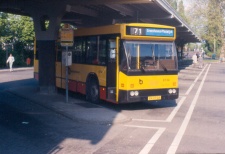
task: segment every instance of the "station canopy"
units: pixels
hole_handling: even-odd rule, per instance
[[[25,11],[24,7],[47,7],[54,7],[58,5],[66,5],[66,11],[62,19],[62,22],[71,24],[77,27],[89,27],[106,25],[118,23],[132,23],[136,22],[143,23],[149,23],[167,25],[176,27],[177,31],[177,35],[176,44],[183,44],[193,42],[200,42],[200,40],[185,21],[181,18],[175,10],[170,6],[166,0],[55,0],[51,1],[41,0],[0,0],[0,11],[24,15],[29,15],[29,13]]]

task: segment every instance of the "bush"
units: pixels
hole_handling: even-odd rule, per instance
[[[1,56],[0,61],[0,68],[5,68],[6,66],[6,55],[5,51],[4,51],[0,49],[0,58]]]
[[[216,54],[214,52],[211,57],[213,58],[211,59],[216,59]]]

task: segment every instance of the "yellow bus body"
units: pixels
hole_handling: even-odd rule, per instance
[[[119,40],[152,41],[171,42],[175,41],[176,37],[176,30],[174,27],[162,25],[153,24],[135,23],[129,24],[118,24],[106,26],[89,28],[81,28],[74,31],[74,37],[97,36],[113,34],[117,35],[116,44],[116,53],[117,57],[116,61],[116,71],[114,75],[116,79],[116,83],[115,88],[110,89],[106,84],[110,81],[110,77],[107,78],[107,74],[109,70],[107,69],[107,65],[93,65],[78,63],[73,63],[69,68],[69,90],[81,93],[86,95],[88,86],[87,83],[89,75],[93,74],[97,77],[99,86],[99,97],[104,100],[115,103],[127,103],[131,102],[157,100],[165,99],[169,99],[170,97],[168,94],[164,97],[161,91],[164,90],[163,93],[167,93],[168,89],[174,89],[178,90],[178,77],[177,73],[173,74],[166,74],[140,75],[127,75],[119,70]],[[174,37],[169,37],[141,36],[127,35],[125,30],[127,26],[134,27],[146,27],[161,28],[172,29],[174,32]],[[62,66],[62,62],[56,61],[56,87],[66,89],[66,67]],[[143,99],[133,99],[131,98],[127,99],[130,92],[139,91],[147,96]],[[38,75],[38,60],[34,59],[34,73]],[[114,98],[109,98],[111,92],[116,94]],[[178,96],[178,94],[171,98],[175,100]],[[155,93],[156,90],[159,93]],[[36,49],[34,52],[36,53]]]

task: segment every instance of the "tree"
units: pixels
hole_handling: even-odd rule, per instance
[[[183,0],[179,0],[181,1],[178,3],[178,12],[181,17],[187,22],[188,22],[188,20],[185,14],[184,3],[183,5]]]
[[[173,10],[177,10],[177,0],[167,0],[167,2],[175,9]]]
[[[9,14],[5,13],[0,12],[0,42],[3,43],[9,41],[9,39],[10,39],[8,34],[10,33],[10,28],[9,26],[10,24],[8,20],[8,15]]]
[[[30,17],[15,15],[10,14],[9,17],[10,25],[11,37],[11,41],[13,42],[17,41],[28,44],[32,43],[34,38],[34,28],[32,19]]]
[[[207,25],[207,17],[208,11],[207,13],[208,0],[197,0],[199,1],[194,0],[190,0],[189,2],[190,6],[186,8],[186,12],[189,23],[192,29],[199,37],[203,38],[204,34],[205,36]]]
[[[18,66],[25,65],[25,61],[27,57],[28,57],[32,58],[33,54],[32,48],[34,37],[34,28],[32,19],[29,17],[16,15],[5,13],[1,13],[0,11],[0,45],[2,44],[3,48],[0,51],[0,55],[6,55],[6,56],[1,56],[0,59],[0,67],[1,67],[5,65],[5,61],[6,59],[2,57],[7,57],[7,53],[8,52],[13,53],[14,56],[16,60],[14,64]],[[11,48],[7,48],[5,47],[10,47]]]
[[[224,38],[223,34],[224,30],[224,22],[223,9],[221,6],[222,1],[220,0],[209,0],[208,6],[207,9],[208,14],[207,15],[207,25],[206,32],[204,36],[204,38],[206,38],[209,44],[209,49],[212,51],[216,52],[216,50],[221,49],[224,43]]]

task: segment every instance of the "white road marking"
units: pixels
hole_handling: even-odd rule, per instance
[[[205,69],[202,69],[202,70],[195,80],[194,81],[185,94],[186,95],[188,95],[198,80],[204,71],[207,67],[207,66],[203,68]]]
[[[210,67],[212,65],[210,64],[204,76],[202,81],[201,82],[199,87],[192,102],[187,113],[183,122],[178,132],[169,148],[167,152],[167,154],[175,154],[182,138],[185,132],[189,122],[192,115],[200,93],[204,83]]]
[[[187,97],[182,97],[178,104],[173,110],[168,117],[167,116],[166,122],[171,122],[180,108],[185,100],[186,98]]]
[[[202,74],[207,67],[208,66],[204,67],[200,73],[196,78],[185,94],[186,95],[184,96],[181,96],[181,99],[178,103],[178,104],[173,110],[167,118],[166,120],[157,120],[141,119],[133,119],[131,120],[138,121],[153,122],[160,122],[164,123],[167,122],[171,122],[182,105],[186,98],[185,96],[186,96],[188,95],[193,88],[196,83],[199,79]]]
[[[206,72],[196,94],[187,114],[188,115],[186,115],[181,127],[180,127],[179,131],[169,149],[167,152],[168,154],[175,153],[177,149],[181,139],[185,131],[189,121],[194,109],[196,103],[201,90],[207,74],[211,65],[210,64]],[[140,128],[157,129],[157,131],[153,136],[147,143],[144,147],[139,153],[140,154],[148,154],[159,138],[163,133],[166,129],[167,128],[159,127],[152,127],[142,126],[130,125],[126,125],[124,126],[131,127]],[[132,120],[140,121],[159,122],[171,122],[182,105],[186,98],[186,96],[182,96],[180,102],[179,100],[178,104],[167,118],[166,120],[156,120],[138,119],[134,119]],[[192,84],[189,88],[185,94],[186,95],[188,95],[198,80],[205,69],[207,67],[204,67],[204,68]]]
[[[148,154],[161,135],[162,135],[166,128],[158,127],[152,127],[140,126],[130,125],[126,125],[124,126],[130,127],[141,128],[156,129],[157,129],[157,131],[153,136],[147,143],[144,147],[139,153],[140,154]]]
[[[155,120],[141,119],[131,119],[135,121],[139,121],[154,122],[171,122],[174,117],[178,111],[179,109],[182,105],[186,98],[187,97],[182,97],[180,101],[179,100],[178,104],[173,110],[167,118],[166,120]]]

